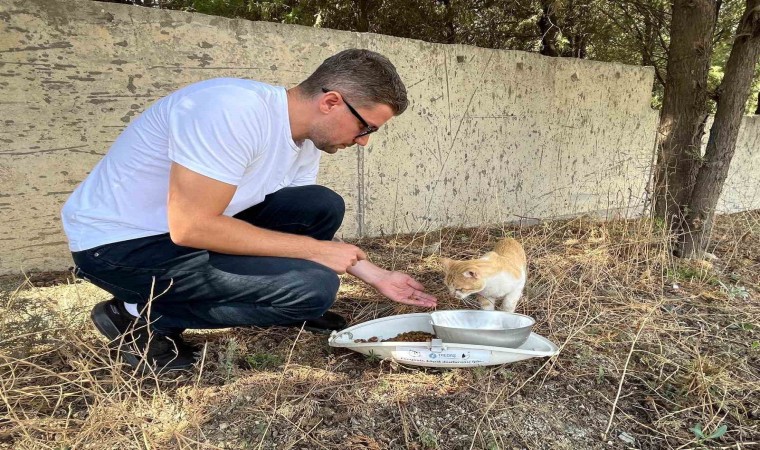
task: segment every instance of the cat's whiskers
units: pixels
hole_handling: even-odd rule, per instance
[[[477,295],[471,295],[459,300],[464,304],[464,305],[469,307],[476,308],[480,308],[480,303],[478,299]]]

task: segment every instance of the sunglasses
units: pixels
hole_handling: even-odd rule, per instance
[[[352,114],[358,119],[365,128],[365,129],[356,136],[356,139],[370,134],[376,132],[379,128],[373,125],[369,125],[363,117],[346,101],[342,94],[341,95],[344,103]],[[331,89],[322,88],[322,91],[325,93],[331,92]]]

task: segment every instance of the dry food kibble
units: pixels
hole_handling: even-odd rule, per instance
[[[368,339],[354,339],[354,343],[386,342],[425,342],[437,337],[434,334],[420,331],[410,331],[401,333],[391,338],[382,340],[382,341],[376,336],[371,337]]]
[[[387,339],[383,340],[383,342],[397,341],[404,342],[425,342],[433,339],[437,337],[434,334],[421,331],[411,331],[407,332],[401,333],[394,337]]]

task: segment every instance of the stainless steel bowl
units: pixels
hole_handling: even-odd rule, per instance
[[[464,310],[446,310],[431,313],[433,327],[436,335],[446,343],[454,343],[517,348],[527,340],[535,323],[534,319],[525,315],[500,311]]]

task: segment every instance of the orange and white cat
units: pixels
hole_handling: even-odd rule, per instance
[[[459,261],[446,258],[441,259],[444,268],[445,278],[445,283],[452,294],[461,300],[473,294],[478,294],[480,298],[480,305],[483,310],[494,310],[497,302],[501,301],[501,310],[508,312],[514,312],[525,286],[527,275],[527,267],[526,256],[523,248],[519,242],[512,238],[504,238],[497,243],[494,249],[477,259]]]

